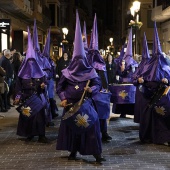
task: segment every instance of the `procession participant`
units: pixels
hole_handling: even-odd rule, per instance
[[[89,63],[96,71],[101,79],[102,84],[102,88],[100,90],[104,92],[107,92],[108,88],[107,71],[105,62],[103,58],[100,54],[98,48],[98,35],[97,22],[97,18],[95,13],[95,15],[93,25],[91,41],[91,45],[88,51],[87,58],[89,62]],[[104,141],[108,141],[112,139],[112,138],[108,133],[107,126],[107,119],[109,118],[110,114],[110,99],[111,93],[99,93],[95,95],[94,94],[93,98],[96,108],[98,112],[100,124],[100,127],[102,135],[102,140]],[[102,98],[106,99],[107,100],[102,100]],[[102,103],[102,107],[101,105]],[[100,101],[101,100],[103,101]]]
[[[124,84],[128,83],[132,83],[132,76],[134,72],[136,67],[138,66],[137,62],[133,59],[132,44],[132,28],[131,28],[129,33],[127,46],[125,54],[124,53],[123,57],[121,56],[120,55],[120,59],[118,63],[116,73],[116,77],[119,77],[118,83],[122,83]],[[126,117],[126,114],[134,114],[134,103],[130,103],[126,104],[127,103],[119,104],[115,104],[113,103],[112,113],[120,114],[121,119]]]
[[[35,53],[35,57],[38,63],[45,74],[47,84],[48,86],[48,82],[49,74],[51,70],[51,65],[47,57],[43,56],[43,54],[41,52],[38,40],[38,36],[36,23],[36,19],[34,19],[33,35],[32,40],[33,38],[33,46]],[[49,98],[48,94],[49,96],[48,90],[49,89],[45,88],[45,99],[47,104],[46,107],[45,111],[46,113],[46,122],[47,126],[54,126],[54,123],[52,122],[52,118],[57,116],[53,116],[50,108]],[[50,45],[45,44],[48,45],[45,48]],[[49,54],[49,51],[48,52]]]
[[[28,48],[26,56],[22,64],[18,74],[18,78],[16,84],[16,94],[17,94],[15,98],[14,104],[19,104],[19,107],[16,109],[20,112],[19,119],[17,129],[17,135],[27,137],[26,141],[31,141],[34,137],[35,136],[39,136],[38,141],[39,142],[43,143],[47,143],[49,141],[48,140],[45,136],[45,110],[44,108],[46,104],[44,100],[42,100],[41,96],[43,96],[45,85],[45,77],[44,73],[37,62],[35,57],[35,53],[32,44],[29,28],[28,29]]]
[[[47,89],[49,104],[50,105],[48,109],[50,109],[49,112],[51,112],[52,119],[53,119],[59,115],[55,112],[59,110],[58,109],[56,103],[54,99],[54,86],[55,70],[55,66],[53,61],[50,57],[50,29],[49,29],[47,37],[45,46],[44,47],[43,53],[42,54],[44,58],[44,62],[43,62],[44,67],[43,71],[46,73],[47,83]],[[50,69],[49,66],[46,66],[45,67],[46,63],[50,63]],[[50,126],[50,119],[48,123]],[[48,62],[45,61],[49,60],[48,61]]]
[[[74,47],[73,56],[70,64],[67,68],[62,71],[62,76],[58,84],[57,93],[61,100],[60,106],[64,107],[63,118],[69,109],[70,108],[66,106],[70,104],[70,103],[74,104],[78,102],[82,96],[84,89],[88,94],[90,96],[94,93],[98,92],[101,86],[101,83],[96,72],[88,63],[85,53],[83,45],[82,38],[80,23],[78,13],[76,10],[76,27],[75,32]],[[93,111],[89,113],[93,116],[97,116],[95,121],[89,121],[87,114],[80,116],[82,117],[81,122],[77,117],[71,122],[62,119],[59,130],[56,149],[59,150],[67,150],[71,152],[67,160],[76,160],[77,152],[78,152],[82,155],[93,155],[98,163],[106,160],[101,156],[102,151],[99,122],[97,114],[93,108]],[[79,133],[79,129],[88,127],[90,123],[91,124],[90,128],[85,131]],[[92,107],[92,102],[89,102],[88,106],[86,106],[86,110]],[[90,83],[88,87],[85,87],[88,80],[90,80]],[[83,114],[82,112],[78,114]]]
[[[129,33],[127,47],[124,55],[123,56],[122,60],[120,62],[118,67],[117,68],[117,73],[119,76],[120,83],[131,83],[132,81],[132,76],[135,71],[135,68],[138,67],[138,66],[137,62],[133,59],[132,44],[132,28],[131,28]]]
[[[84,20],[83,31],[82,37],[85,51],[86,55],[88,52],[88,46],[87,39],[86,26],[86,22]]]
[[[134,122],[136,123],[140,123],[140,116],[143,109],[146,105],[147,101],[148,102],[144,97],[142,91],[142,87],[141,82],[142,78],[141,73],[145,65],[146,64],[148,63],[150,58],[147,42],[145,32],[144,34],[143,43],[142,60],[139,65],[137,69],[136,69],[134,74],[133,75],[133,84],[138,87],[136,87],[135,101],[134,114]]]
[[[169,145],[170,143],[170,104],[169,106],[170,100],[169,84],[170,82],[170,67],[169,67],[167,62],[162,53],[161,47],[158,35],[156,24],[156,21],[154,24],[154,30],[153,51],[152,57],[149,61],[144,67],[141,73],[142,79],[140,80],[143,84],[143,88],[144,94],[147,98],[148,102],[140,116],[140,123],[139,136],[141,141],[144,142],[151,142],[155,144],[162,144]]]

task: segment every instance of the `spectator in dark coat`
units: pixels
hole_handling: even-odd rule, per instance
[[[2,100],[2,95],[5,91],[4,81],[4,77],[6,74],[5,70],[1,67],[0,68],[0,111],[3,112],[7,112],[7,109],[4,109],[3,98]]]
[[[4,52],[4,56],[1,57],[0,62],[1,67],[6,71],[5,83],[6,82],[8,84],[9,88],[10,89],[13,77],[13,69],[11,63],[10,64],[11,53],[9,49],[6,49]],[[10,109],[10,107],[14,106],[10,104],[10,99],[11,93],[9,90],[8,94],[6,91],[4,94],[4,99],[5,107],[6,109]]]
[[[108,80],[108,84],[111,84],[115,82],[116,72],[116,65],[114,61],[113,60],[112,54],[111,56],[110,53],[107,57],[106,62],[106,67]]]
[[[18,73],[21,63],[22,58],[20,54],[21,53],[15,52],[13,55],[12,65],[14,74],[13,84],[12,85],[12,89],[16,89],[15,88],[15,85],[18,77]],[[12,90],[13,97],[14,95],[15,97],[15,93],[14,90]]]

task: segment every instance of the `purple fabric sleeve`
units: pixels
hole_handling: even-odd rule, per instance
[[[65,99],[66,99],[63,85],[64,83],[65,81],[66,83],[66,78],[63,76],[61,76],[60,80],[57,87],[56,92],[58,95],[61,101]]]
[[[90,84],[91,90],[92,88],[92,93],[93,95],[100,91],[102,87],[101,81],[99,77],[97,78],[92,79],[91,83]]]

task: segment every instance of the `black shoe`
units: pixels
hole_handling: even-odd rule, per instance
[[[30,136],[28,137],[27,137],[25,141],[28,142],[30,142],[34,137],[35,136]]]
[[[10,106],[6,106],[6,110],[8,110],[12,108]]]
[[[49,143],[48,138],[47,138],[44,136],[39,136],[38,142],[41,143]]]
[[[52,122],[48,122],[46,125],[46,127],[54,126],[55,124]]]
[[[112,140],[112,137],[107,134],[109,133],[102,133],[102,141],[108,141]]]
[[[15,107],[16,106],[10,104],[7,106],[11,107]]]
[[[7,112],[9,110],[5,109],[1,109],[0,113],[1,112]]]
[[[100,163],[107,160],[99,154],[100,155],[93,155],[95,158],[97,163]]]
[[[57,113],[53,114],[52,115],[52,119],[56,118],[56,116],[57,118],[59,114]]]
[[[72,153],[68,156],[68,160],[77,160],[77,156],[76,158],[77,154],[77,152],[70,152]]]

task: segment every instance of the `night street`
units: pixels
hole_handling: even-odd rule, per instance
[[[56,144],[57,134],[60,121],[60,117],[56,118],[53,122],[55,123],[56,127],[48,127],[46,130],[46,136],[49,138],[50,142],[49,144],[42,144],[37,142],[37,137],[34,141],[30,142],[24,142],[25,139],[16,135],[16,131],[18,118],[18,114],[14,107],[8,112],[4,113],[5,117],[0,119],[0,169],[8,169],[12,170],[19,169],[40,169],[38,170],[46,169],[50,170],[79,169],[85,170],[86,169],[92,170],[93,169],[109,170],[112,169],[130,169],[128,170],[137,169],[144,169],[163,170],[170,169],[169,158],[170,160],[170,147],[162,145],[147,144],[143,144],[139,141],[138,134],[138,124],[133,123],[133,117],[128,115],[128,118],[119,118],[118,115],[114,115],[109,124],[109,133],[113,138],[112,142],[107,143],[103,143],[103,155],[107,161],[102,164],[95,164],[93,156],[85,156],[77,155],[81,159],[77,161],[68,161],[67,157],[69,153],[64,151],[55,151]],[[60,116],[62,108],[59,108]]]

